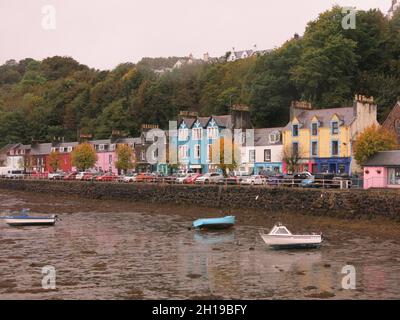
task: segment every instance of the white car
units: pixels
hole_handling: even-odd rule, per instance
[[[218,183],[224,181],[224,177],[222,174],[218,173],[207,173],[203,175],[196,179],[195,183],[197,184],[201,184]]]
[[[11,179],[20,179],[24,178],[24,172],[21,170],[10,170],[6,173],[5,177]]]
[[[241,183],[241,184],[250,185],[262,185],[266,184],[266,178],[260,175],[254,175],[247,178],[244,178]]]
[[[62,172],[56,172],[52,173],[49,173],[48,175],[48,179],[53,180],[59,180],[63,179],[64,175],[64,173]]]
[[[128,183],[133,182],[137,181],[136,180],[136,175],[138,174],[132,174],[130,175],[126,175],[122,177],[122,182]]]
[[[178,184],[183,184],[185,180],[191,176],[195,175],[194,173],[190,173],[188,174],[178,175],[175,181]]]

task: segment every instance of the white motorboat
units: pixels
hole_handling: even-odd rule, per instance
[[[19,215],[1,217],[5,222],[6,223],[11,226],[49,226],[54,225],[57,220],[57,215],[43,216],[33,216],[26,214],[30,211],[27,209],[23,209]]]
[[[317,248],[321,246],[322,240],[322,234],[298,235],[294,235],[284,226],[280,224],[274,226],[272,230],[267,234],[263,231],[260,232],[260,235],[266,244],[272,248],[277,249],[282,249],[305,248]]]

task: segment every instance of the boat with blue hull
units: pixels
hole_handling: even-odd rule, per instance
[[[50,226],[54,225],[57,220],[57,215],[43,216],[36,216],[28,215],[29,209],[23,209],[21,212],[15,215],[11,216],[5,216],[0,218],[5,221],[8,225],[13,226]]]
[[[192,226],[196,229],[226,229],[234,226],[235,224],[235,217],[233,216],[227,216],[225,217],[219,218],[215,218],[199,219],[194,221]]]

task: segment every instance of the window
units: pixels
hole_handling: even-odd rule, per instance
[[[99,147],[99,151],[103,151],[104,149],[104,144],[100,144]]]
[[[68,148],[68,152],[72,152],[72,146],[71,146],[69,147]]]
[[[317,136],[318,134],[318,123],[312,123],[312,134],[313,136]]]
[[[178,136],[179,141],[186,141],[188,138],[188,129],[179,129]]]
[[[388,184],[391,185],[400,185],[400,168],[389,168],[388,171]]]
[[[249,163],[254,163],[255,161],[255,150],[249,150]]]
[[[56,148],[51,148],[51,152],[55,152],[56,150]]]
[[[292,145],[292,149],[293,155],[298,155],[299,153],[299,146],[298,142],[294,142]]]
[[[201,140],[202,136],[202,128],[195,128],[192,130],[193,134],[193,140]]]
[[[115,144],[111,144],[110,147],[110,151],[114,151],[116,147],[116,145]]]
[[[289,234],[287,230],[286,229],[281,227],[281,228],[278,229],[276,233],[277,234]]]
[[[339,133],[339,123],[335,121],[336,122],[332,122],[332,134],[335,135]]]
[[[278,132],[274,132],[276,133],[273,133],[269,135],[269,139],[270,143],[276,143],[280,141],[280,134]]]
[[[207,158],[208,162],[211,162],[212,160],[212,144],[208,144],[207,149]]]
[[[207,135],[209,139],[217,139],[218,137],[218,128],[216,127],[211,127],[207,129]]]
[[[338,141],[332,141],[332,147],[331,152],[332,150],[332,156],[338,156],[339,154],[339,145]]]
[[[292,134],[295,138],[296,137],[299,135],[299,127],[296,123],[296,125],[293,125],[292,130]]]
[[[194,146],[194,158],[196,159],[200,159],[201,156],[200,145],[198,144]]]
[[[318,142],[316,141],[312,141],[311,150],[312,157],[313,156],[318,156]]]
[[[265,149],[264,152],[264,162],[271,162],[271,149]]]
[[[111,165],[113,160],[112,155],[109,155],[109,164]]]
[[[179,147],[179,159],[184,159],[188,157],[188,150],[187,145],[182,145],[180,146]]]

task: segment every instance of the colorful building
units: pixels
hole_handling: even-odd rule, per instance
[[[298,155],[299,159],[297,166],[297,171],[344,173],[352,173],[361,171],[353,159],[353,152],[352,147],[354,142],[359,134],[372,125],[379,125],[377,121],[377,107],[373,102],[373,98],[367,98],[363,96],[356,96],[353,107],[322,109],[312,109],[311,104],[303,102],[293,102],[290,111],[290,121],[283,131],[283,136],[284,152],[286,157],[293,157],[293,155]],[[289,170],[284,162],[283,167],[284,173]]]
[[[378,153],[365,163],[364,168],[364,189],[377,188],[400,188],[400,149],[395,151],[386,151]]]
[[[213,150],[218,144],[222,137],[229,139],[233,142],[235,134],[235,130],[243,130],[252,128],[250,120],[249,108],[246,106],[233,106],[229,115],[202,117],[195,116],[191,117],[182,117],[178,124],[178,132],[175,142],[173,139],[172,143],[176,143],[177,149],[177,158],[179,169],[186,172],[191,171],[203,173],[218,171],[218,163],[219,159],[214,159],[213,155]]]
[[[58,170],[60,170],[64,172],[70,172],[74,170],[72,163],[71,154],[74,149],[78,144],[77,142],[62,142],[60,143],[53,143],[51,148],[51,152],[57,152],[58,162],[59,167]],[[48,161],[48,166],[49,172],[53,172],[54,171],[51,167],[48,158],[47,163]]]
[[[249,173],[250,174],[258,174],[268,172],[273,172],[278,173],[282,172],[282,157],[283,153],[282,134],[283,127],[278,128],[272,128],[254,129],[254,143],[246,143],[241,149],[241,164],[240,171]]]

